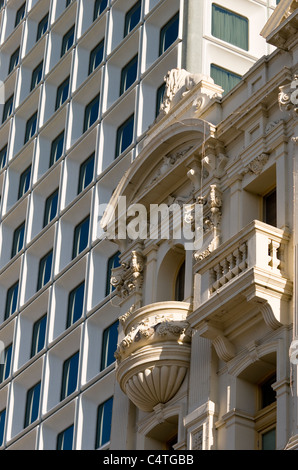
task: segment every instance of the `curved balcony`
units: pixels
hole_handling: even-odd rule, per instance
[[[115,354],[117,362],[116,376],[122,390],[135,405],[142,410],[149,412],[160,403],[164,404],[174,397],[180,388],[188,370],[190,359],[190,347],[191,339],[189,325],[187,319],[190,309],[190,304],[181,302],[159,302],[129,312],[120,318],[125,335],[119,345]]]

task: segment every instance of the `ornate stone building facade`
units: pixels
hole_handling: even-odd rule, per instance
[[[297,447],[298,425],[297,366],[295,360],[298,310],[297,283],[297,224],[298,198],[297,99],[298,16],[297,1],[282,0],[262,32],[269,44],[277,47],[273,53],[260,59],[231,92],[222,97],[222,90],[208,77],[174,69],[166,76],[166,91],[160,114],[149,130],[141,152],[124,176],[115,192],[109,210],[101,221],[108,234],[112,224],[120,254],[120,266],[114,269],[112,280],[114,288],[113,305],[117,304],[120,319],[113,414],[110,449],[188,449],[192,450],[233,449],[289,449]],[[188,218],[193,233],[200,231],[199,243],[191,246],[184,232],[176,237],[148,236],[151,221],[147,219],[141,237],[119,237],[122,220],[117,204],[121,195],[129,208],[126,223],[136,220],[143,207],[148,213],[158,205],[172,232],[177,227],[172,206],[188,207],[178,225]],[[193,210],[200,205],[202,225],[197,227]]]

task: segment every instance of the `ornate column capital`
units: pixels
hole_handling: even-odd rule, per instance
[[[289,83],[285,85],[279,87],[280,93],[279,91],[278,100],[279,106],[281,111],[286,112],[291,112],[294,119],[298,119],[298,74],[295,74],[293,80]]]

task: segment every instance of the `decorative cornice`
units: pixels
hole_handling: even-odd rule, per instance
[[[294,119],[298,119],[298,92],[297,88],[298,84],[298,75],[295,75],[293,81],[285,85],[279,87],[280,91],[278,97],[278,101],[281,112],[291,112]]]

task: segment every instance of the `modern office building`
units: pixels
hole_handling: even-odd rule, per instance
[[[0,340],[3,347],[0,369],[0,449],[155,449],[236,448],[255,439],[256,412],[251,408],[260,379],[271,378],[278,362],[280,405],[270,404],[270,431],[288,408],[289,365],[283,370],[290,333],[291,270],[286,264],[281,271],[276,253],[286,256],[291,234],[291,185],[285,140],[291,127],[278,109],[276,89],[291,80],[291,53],[280,51],[280,42],[270,32],[286,19],[282,14],[264,37],[259,34],[277,6],[275,0],[72,0],[1,0],[0,5],[0,78],[5,97],[0,106]],[[162,203],[178,199],[193,203],[200,197],[209,224],[204,233],[205,256],[195,250],[184,250],[182,241],[118,243],[101,235],[102,207],[119,194],[141,204]],[[143,370],[143,354],[141,350],[138,378],[156,363],[155,386],[166,394],[158,402],[149,387],[139,397],[131,373],[142,340],[131,355],[123,350],[124,340],[139,328],[139,323],[152,327],[167,343],[156,348],[157,338],[150,338],[151,364]],[[253,282],[257,264],[264,268],[263,279],[269,294],[244,291]],[[235,293],[230,293],[229,272],[220,277],[218,266],[227,265],[230,256],[243,258],[233,270]],[[292,428],[289,423],[277,440],[278,448],[287,444]],[[270,302],[270,294],[289,313],[278,316]],[[291,18],[293,2],[282,0],[275,13],[283,9]],[[157,318],[170,322],[170,341],[164,323],[149,323]],[[262,259],[270,244],[270,271]],[[279,216],[273,221],[276,186]],[[241,394],[249,396],[247,410],[241,403]],[[207,279],[210,271],[215,278],[209,291]],[[259,369],[255,373],[253,364],[263,357]],[[286,27],[280,37],[288,40]],[[241,302],[241,316],[236,314]]]

